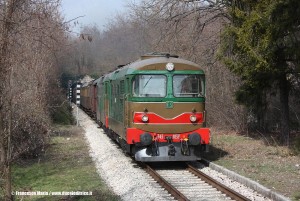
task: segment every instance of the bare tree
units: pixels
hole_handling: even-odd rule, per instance
[[[43,144],[48,130],[49,120],[48,113],[47,88],[49,87],[47,83],[49,77],[53,78],[56,71],[54,67],[56,61],[54,51],[58,49],[58,45],[64,37],[64,26],[58,12],[59,0],[51,0],[45,1],[41,0],[33,2],[28,0],[8,0],[0,2],[0,52],[0,74],[1,78],[0,93],[0,172],[1,176],[4,180],[4,186],[0,189],[4,189],[5,200],[11,200],[11,163],[19,156],[24,153],[35,149]]]
[[[105,30],[99,30],[96,26],[90,27],[86,26],[81,31],[78,37],[74,37],[69,41],[72,47],[67,50],[68,59],[64,59],[68,64],[68,68],[64,68],[67,72],[71,74],[75,72],[81,75],[90,74],[100,75],[108,72],[115,68],[119,65],[123,65],[133,61],[141,55],[149,51],[150,49],[151,38],[148,37],[142,22],[129,15],[123,14],[125,15],[117,15],[107,23]]]

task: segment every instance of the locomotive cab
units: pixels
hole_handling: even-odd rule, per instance
[[[149,70],[145,71],[142,69],[132,76],[130,100],[128,104],[129,115],[129,125],[127,129],[127,143],[133,145],[135,158],[139,161],[184,161],[200,159],[200,153],[208,150],[209,138],[209,129],[205,128],[205,77],[203,71],[193,68],[188,71],[188,66],[184,66],[185,69],[181,69],[181,63],[174,63],[169,60],[164,63],[156,64],[155,70]],[[152,68],[147,65],[146,69]],[[180,68],[177,71],[176,67]]]

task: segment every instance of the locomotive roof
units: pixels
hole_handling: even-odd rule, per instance
[[[128,68],[132,69],[137,70],[143,67],[150,65],[162,63],[186,64],[186,65],[193,66],[199,68],[200,71],[201,69],[199,65],[195,63],[184,59],[172,57],[149,57],[151,58],[140,59],[128,65]]]
[[[159,56],[153,55],[155,56],[149,55],[150,56],[146,55],[147,56],[142,56],[141,59],[137,60],[134,62],[126,65],[106,75],[105,76],[103,81],[110,80],[114,80],[118,78],[118,77],[122,77],[128,74],[134,74],[135,71],[140,70],[151,70],[146,68],[149,66],[153,66],[161,64],[169,63],[173,63],[178,66],[179,63],[182,66],[187,66],[191,67],[195,70],[203,71],[199,65],[193,62],[183,59],[175,57],[169,56]]]

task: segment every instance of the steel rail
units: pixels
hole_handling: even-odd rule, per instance
[[[224,185],[213,179],[207,175],[203,173],[189,164],[187,164],[187,169],[192,173],[197,176],[204,181],[215,188],[224,193],[231,198],[237,201],[251,201],[251,200],[240,194],[231,189]]]
[[[148,165],[145,164],[144,167],[145,167],[147,172],[151,175],[154,180],[156,181],[164,188],[176,199],[180,201],[188,201],[190,200],[186,197],[173,186],[162,177],[154,170]]]

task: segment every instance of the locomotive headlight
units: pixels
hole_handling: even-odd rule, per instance
[[[197,117],[195,115],[191,115],[190,117],[190,121],[194,123],[195,122],[197,121]]]
[[[169,71],[173,71],[174,69],[174,64],[172,63],[167,63],[166,65],[166,69]]]
[[[142,118],[143,123],[144,122],[148,122],[149,119],[147,115],[143,115]]]

